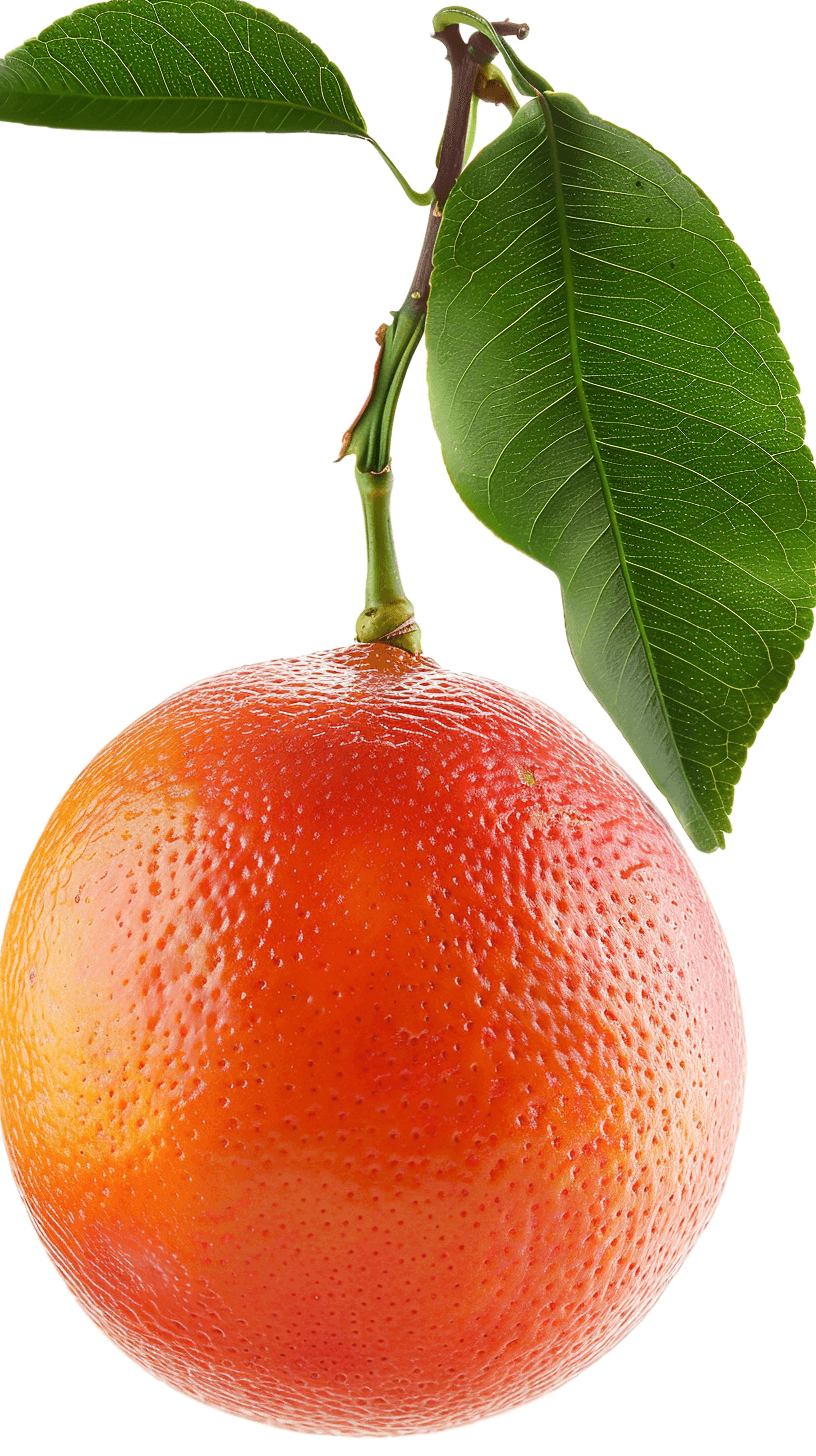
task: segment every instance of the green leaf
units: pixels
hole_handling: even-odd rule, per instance
[[[267,12],[236,0],[112,0],[81,9],[56,23],[0,61],[0,120],[67,128],[181,132],[253,131],[270,132],[321,132],[366,137],[366,126],[343,75],[310,40]]]
[[[432,413],[451,479],[467,504],[493,531],[559,575],[570,647],[587,683],[624,733],[699,849],[722,847],[736,782],[756,733],[786,685],[812,624],[816,585],[816,472],[807,449],[796,381],[765,291],[712,204],[666,158],[641,140],[589,114],[575,98],[550,94],[526,105],[505,133],[483,151],[463,174],[446,205],[435,254],[427,332]]]

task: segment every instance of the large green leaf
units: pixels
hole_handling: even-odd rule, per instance
[[[365,137],[367,128],[343,76],[316,45],[274,15],[238,0],[111,0],[75,11],[0,61],[0,120],[67,128],[188,132],[240,131],[337,133]]]
[[[811,626],[816,583],[816,472],[803,440],[804,420],[794,376],[766,292],[711,203],[668,159],[634,136],[592,116],[574,98],[549,94],[525,105],[507,132],[484,150],[463,174],[446,205],[435,254],[428,322],[429,380],[433,416],[450,476],[466,503],[498,534],[560,576],[569,643],[584,678],[628,739],[699,848],[722,846],[736,782],[755,734],[787,683]]]

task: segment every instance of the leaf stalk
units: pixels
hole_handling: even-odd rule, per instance
[[[401,186],[404,193],[415,205],[426,206],[433,201],[433,186],[421,193],[412,187],[397,166],[376,140],[369,133],[365,138],[376,150]]]

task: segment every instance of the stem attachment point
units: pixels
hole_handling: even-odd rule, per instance
[[[400,576],[392,533],[390,506],[393,479],[390,467],[375,473],[362,470],[358,466],[355,472],[364,512],[367,554],[366,604],[356,623],[357,641],[362,643],[385,642],[415,655],[421,652],[421,634],[414,617],[414,606],[406,597]]]

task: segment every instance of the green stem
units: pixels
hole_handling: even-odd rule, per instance
[[[357,622],[357,640],[364,643],[383,642],[417,655],[421,649],[420,631],[414,619],[413,605],[404,594],[393,539],[390,510],[393,477],[389,467],[377,474],[361,470],[358,465],[355,472],[364,512],[367,553],[366,605]]]
[[[357,456],[355,473],[364,511],[367,554],[366,606],[356,625],[357,640],[366,643],[382,641],[416,655],[421,651],[421,633],[414,619],[414,609],[402,586],[393,539],[390,508],[393,477],[390,465],[390,447],[394,416],[405,374],[424,330],[425,307],[409,295],[401,309],[393,315],[392,325],[379,331],[381,347],[370,398],[344,440],[343,452],[350,450]]]
[[[425,305],[414,289],[405,300],[400,309],[392,314],[392,325],[382,327],[377,336],[381,346],[370,394],[359,415],[344,437],[339,459],[350,453],[356,456],[358,470],[378,474],[388,468],[394,419],[403,382],[410,362],[423,334],[425,323]]]

